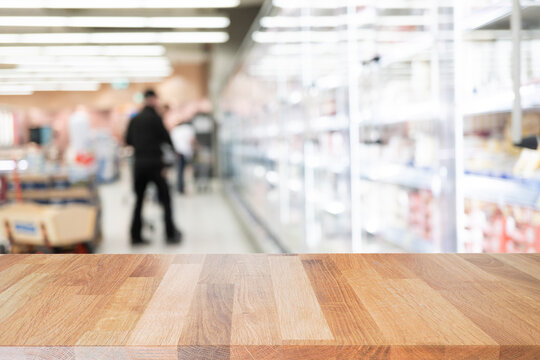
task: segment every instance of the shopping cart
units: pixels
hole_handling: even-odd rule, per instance
[[[194,181],[197,192],[207,192],[211,190],[211,182],[213,161],[212,152],[210,148],[205,146],[199,146],[195,156],[193,164],[194,176]]]

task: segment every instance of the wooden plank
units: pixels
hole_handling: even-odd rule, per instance
[[[204,263],[204,262],[206,255],[204,254],[176,254],[174,258],[173,263],[176,264],[200,264]]]
[[[530,294],[533,298],[540,299],[540,280],[528,274],[518,270],[518,269],[492,256],[486,256],[483,254],[460,254],[459,256],[468,262],[488,273],[498,280],[506,283],[507,286],[514,287],[525,293]]]
[[[385,338],[385,343],[390,344],[415,345],[496,345],[496,342],[485,333],[469,319],[452,306],[435,291],[422,281],[418,279],[405,279],[395,280],[390,279],[371,285],[351,283],[357,295],[362,301],[378,325]]]
[[[200,277],[199,283],[204,284],[234,284],[238,273],[237,261],[243,257],[240,255],[219,255],[211,254],[205,256],[204,265]]]
[[[393,256],[388,256],[384,254],[367,254],[361,257],[384,279],[407,279],[418,278],[418,275],[398,261],[401,255],[397,254]]]
[[[196,301],[193,302],[189,312],[178,345],[230,345],[231,341],[231,330],[234,295],[234,285],[228,284],[199,284],[196,289],[195,296]]]
[[[144,255],[117,255],[113,256],[110,255],[106,256],[100,256],[95,267],[97,271],[90,269],[90,279],[84,283],[80,294],[93,294],[100,295],[113,294],[133,272],[143,259]]]
[[[445,354],[444,359],[447,360],[499,360],[500,352],[500,346],[447,346],[445,350]]]
[[[335,263],[340,272],[349,279],[364,280],[367,282],[372,281],[377,281],[382,279],[381,275],[374,269],[364,257],[353,254],[333,254],[329,255],[324,255]],[[320,255],[302,255],[302,259],[320,259]]]
[[[379,328],[346,279],[330,259],[324,260],[303,260],[302,262],[330,328],[336,340],[342,345],[361,344],[377,344],[383,342],[383,337]]]
[[[456,286],[460,286],[464,283],[483,281],[492,281],[497,279],[491,275],[481,270],[477,267],[455,254],[397,254],[394,259],[408,268],[431,287],[435,289],[447,289]]]
[[[231,346],[230,351],[231,359],[238,360],[279,360],[282,358],[281,353],[281,346],[266,346]]]
[[[523,254],[491,254],[489,255],[500,261],[512,266],[520,271],[529,275],[537,279],[540,279],[540,267],[537,261],[534,260],[534,257],[526,256]]]
[[[67,347],[0,347],[0,359],[13,360],[27,360],[31,359],[42,360],[55,360],[59,359],[64,360],[76,360],[74,349]]]
[[[127,345],[177,345],[191,304],[199,276],[201,271],[202,265],[198,264],[172,264],[159,285],[142,316],[139,320],[128,341]]]
[[[300,258],[295,256],[286,257],[276,256],[269,256],[270,270],[273,284],[274,294],[276,301],[281,332],[281,338],[285,340],[332,340],[334,339],[312,287],[302,265]]]
[[[114,295],[91,330],[87,331],[77,342],[78,345],[97,345],[101,346],[112,345],[125,345],[131,331],[135,326],[159,284],[159,279],[140,277],[128,278]]]
[[[495,299],[497,295],[485,290],[491,288],[492,283],[486,283],[485,287],[477,283],[466,283],[459,287],[453,287],[452,289],[440,290],[441,295],[472,321],[500,345],[534,345],[540,341],[538,334],[539,329],[538,325],[532,326],[522,320],[509,310],[501,306]]]
[[[54,358],[85,359],[98,357],[120,359],[226,359],[230,358],[247,359],[435,359],[454,360],[535,359],[540,353],[540,294],[538,274],[540,259],[539,254],[517,255],[456,254],[340,255],[313,254],[307,255],[181,255],[97,255],[25,256],[2,262],[5,268],[0,271],[0,359]]]
[[[178,359],[181,360],[228,360],[231,358],[230,353],[230,346],[180,346],[178,349]]]
[[[70,346],[76,343],[77,339],[85,332],[95,314],[95,310],[103,299],[103,296],[91,295],[78,295],[79,287],[62,287],[50,286],[28,301],[24,307],[19,309],[11,316],[0,324],[0,345],[10,345],[14,344],[38,346],[45,344],[51,346]],[[36,326],[36,321],[39,321],[39,326]]]
[[[32,273],[36,271],[39,265],[24,264],[17,263],[12,265],[4,270],[0,272],[0,293],[4,291],[19,281]]]
[[[170,265],[175,259],[176,255],[145,255],[141,260],[139,264],[135,269],[130,275],[130,277],[146,277],[163,278]]]
[[[237,262],[237,267],[238,271],[237,276],[234,297],[234,302],[231,333],[231,344],[236,345],[276,345],[281,344],[281,338],[278,324],[275,320],[278,318],[273,287],[268,259],[266,255],[254,255],[256,256],[245,257]]]
[[[506,346],[501,346],[500,353],[500,360],[522,360],[535,359],[535,360],[540,358],[540,346],[508,346],[504,345]]]
[[[45,274],[40,274],[36,273],[24,277],[1,293],[0,294],[0,323],[8,318],[21,308],[26,305],[26,303],[39,294],[53,279],[49,276]],[[18,265],[14,265],[12,268],[16,267]]]
[[[29,255],[0,255],[0,271],[7,269],[13,265],[21,262]]]

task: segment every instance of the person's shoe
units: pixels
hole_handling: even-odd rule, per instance
[[[150,245],[151,243],[149,241],[142,238],[138,238],[140,239],[132,239],[131,244],[131,245],[135,246],[144,245]]]
[[[175,230],[174,234],[172,236],[168,236],[166,240],[166,243],[169,244],[179,244],[182,240],[182,232],[178,230]]]

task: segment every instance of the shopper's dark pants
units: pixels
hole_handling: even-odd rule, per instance
[[[172,211],[169,190],[166,180],[163,175],[163,166],[158,162],[151,164],[139,164],[135,163],[134,170],[134,185],[136,196],[136,204],[132,220],[131,233],[132,240],[137,240],[141,239],[142,221],[142,211],[145,191],[148,184],[152,182],[156,185],[158,193],[158,198],[164,210],[164,219],[167,236],[172,237],[175,232],[175,228],[172,217]]]
[[[185,181],[184,174],[187,163],[187,160],[185,156],[179,153],[178,158],[178,167],[177,172],[178,170],[177,183],[177,191],[183,194],[185,193]]]

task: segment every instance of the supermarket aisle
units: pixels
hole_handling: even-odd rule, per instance
[[[142,235],[153,243],[149,246],[131,247],[129,241],[129,229],[134,198],[131,189],[129,172],[124,171],[121,180],[115,183],[101,186],[99,191],[104,215],[102,220],[103,236],[103,243],[97,252],[104,253],[239,253],[253,252],[254,250],[222,195],[218,190],[208,194],[190,194],[183,196],[176,194],[172,195],[175,221],[184,233],[184,241],[179,245],[166,245],[164,241],[164,233],[161,208],[158,203],[152,201],[152,189],[147,190],[147,200],[144,206],[143,214],[146,224]]]

